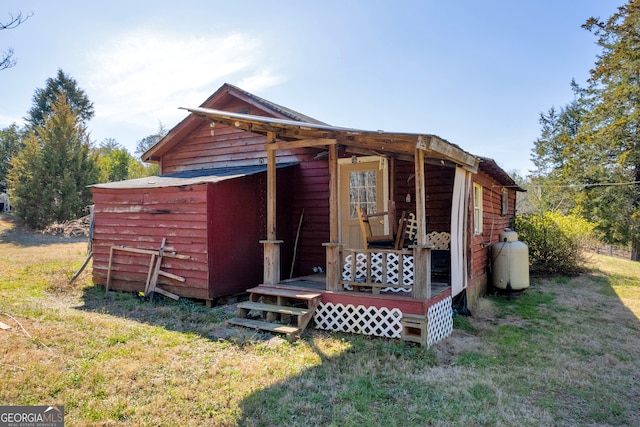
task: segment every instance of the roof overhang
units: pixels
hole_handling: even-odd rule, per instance
[[[199,107],[200,108],[181,108],[190,112],[194,115],[213,122],[223,124],[247,131],[260,134],[275,133],[279,141],[272,149],[290,149],[304,147],[319,147],[337,144],[365,152],[404,159],[413,159],[417,150],[423,150],[427,158],[450,162],[474,173],[477,172],[480,160],[475,156],[463,150],[459,147],[434,135],[426,134],[402,133],[379,131],[371,131],[338,127],[323,124],[303,122],[278,118],[250,115]]]
[[[216,183],[232,179],[235,179],[267,171],[267,165],[256,165],[254,166],[246,166],[222,168],[208,169],[181,172],[167,175],[146,177],[122,181],[90,185],[90,187],[104,189],[140,189],[157,188],[178,187],[208,183]],[[275,168],[284,168],[296,165],[298,163],[278,163]]]

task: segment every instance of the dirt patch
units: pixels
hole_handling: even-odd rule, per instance
[[[451,365],[460,354],[464,353],[486,351],[486,344],[484,344],[478,336],[462,330],[454,329],[453,333],[450,336],[434,345],[432,348],[440,365]]]

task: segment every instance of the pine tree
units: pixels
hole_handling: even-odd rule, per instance
[[[78,87],[76,80],[69,76],[59,69],[55,78],[51,78],[47,79],[45,88],[37,88],[33,97],[33,105],[25,119],[31,128],[35,128],[39,126],[44,126],[46,118],[52,113],[53,105],[61,95],[65,95],[72,111],[77,114],[80,120],[85,123],[89,121],[94,115],[93,103],[89,99],[84,91]]]
[[[594,184],[636,183],[627,185],[594,186],[585,188],[581,202],[611,242],[631,243],[633,260],[640,261],[640,0],[630,0],[628,4],[619,8],[618,12],[605,21],[591,17],[583,27],[598,37],[597,44],[603,49],[590,73],[589,85],[586,98],[589,104],[589,112],[585,118],[581,132],[586,155],[580,159],[583,165],[582,172],[587,172]]]
[[[42,228],[55,221],[62,221],[75,218],[84,214],[84,210],[91,202],[91,193],[87,185],[97,182],[96,156],[91,147],[86,129],[78,113],[74,112],[64,95],[60,95],[51,106],[51,113],[47,115],[43,126],[38,126],[25,138],[25,146],[12,160],[8,179],[14,206],[18,215],[25,219],[26,223],[35,228]]]

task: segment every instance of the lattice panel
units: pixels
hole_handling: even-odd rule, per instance
[[[427,345],[429,346],[449,336],[453,331],[452,300],[451,296],[446,298],[428,309],[427,317],[428,321],[427,328]]]
[[[384,253],[375,252],[371,252],[371,282],[378,283],[400,284],[400,268],[399,263],[402,258],[402,284],[408,286],[412,286],[414,282],[414,272],[413,255],[408,255],[401,257],[397,254],[391,253],[386,253],[387,274],[386,281],[384,276],[383,261],[385,257]],[[355,278],[352,269],[353,254],[350,254],[345,257],[342,275],[342,279],[348,281],[354,281],[357,279],[366,279],[367,275],[367,257],[365,253],[356,253],[355,274]],[[402,292],[411,292],[411,289],[405,288],[388,287],[380,289],[381,291]],[[351,285],[345,284],[344,288],[348,290],[353,290]]]
[[[402,312],[396,308],[392,309],[372,307],[366,307],[361,305],[355,306],[351,304],[346,305],[329,303],[320,303],[316,310],[314,317],[315,325],[316,329],[362,334],[390,338],[400,338]]]
[[[436,250],[450,250],[451,235],[446,232],[434,232],[427,234],[427,244],[432,246]]]

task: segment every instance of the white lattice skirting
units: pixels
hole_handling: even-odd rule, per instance
[[[362,334],[390,338],[400,338],[402,312],[396,308],[392,309],[372,307],[366,307],[361,305],[355,306],[351,304],[346,305],[329,303],[320,303],[316,310],[314,318],[317,329]]]
[[[427,345],[430,346],[451,335],[453,331],[452,301],[452,297],[447,297],[428,309],[427,317],[428,321],[427,326]]]

